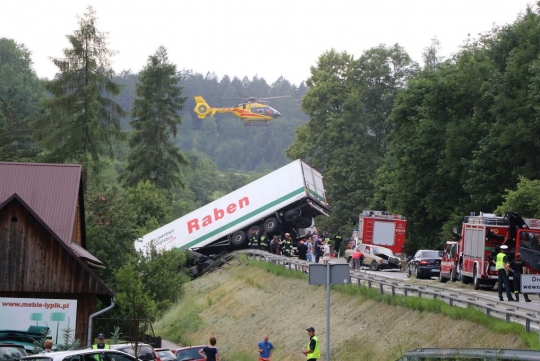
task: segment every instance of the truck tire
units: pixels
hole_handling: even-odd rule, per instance
[[[279,230],[279,224],[276,218],[272,217],[269,218],[267,218],[264,223],[263,228],[268,234],[271,234]]]
[[[250,236],[252,231],[255,230],[258,232],[259,236],[260,236],[262,232],[261,231],[261,227],[257,226],[251,226],[248,230],[246,234],[249,237]]]
[[[441,271],[439,274],[439,282],[442,283],[446,283],[449,279],[444,277]]]
[[[474,266],[473,273],[473,282],[474,288],[475,290],[479,290],[481,287],[480,282],[477,276],[477,268],[478,267]]]
[[[284,215],[284,217],[285,221],[289,222],[294,220],[301,216],[302,214],[302,212],[300,208],[296,208],[285,212]]]
[[[231,243],[234,247],[238,248],[242,246],[243,246],[246,241],[246,235],[244,231],[238,231],[233,234],[231,239]]]
[[[454,266],[451,270],[450,275],[450,279],[453,283],[454,282],[458,280],[458,277],[457,272],[455,267]]]

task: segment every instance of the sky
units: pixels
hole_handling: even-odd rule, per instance
[[[297,85],[309,78],[311,66],[316,66],[318,58],[328,50],[344,51],[358,58],[364,51],[381,44],[392,45],[396,43],[404,47],[413,60],[421,63],[423,50],[436,38],[440,42],[442,55],[447,57],[458,51],[466,39],[488,31],[494,26],[513,23],[533,0],[325,0],[270,0],[266,1],[232,0],[144,0],[0,0],[0,35],[25,45],[32,53],[34,69],[39,77],[52,78],[57,70],[50,58],[62,57],[62,50],[69,47],[66,36],[78,29],[78,16],[82,16],[89,4],[97,11],[99,31],[108,32],[109,48],[118,52],[111,60],[114,71],[130,70],[135,73],[143,69],[149,57],[162,45],[167,49],[170,61],[180,70],[190,70],[204,74],[214,72],[220,80],[224,75],[251,78],[258,76],[271,84],[281,76]]]

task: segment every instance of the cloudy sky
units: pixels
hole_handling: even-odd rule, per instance
[[[443,55],[448,56],[457,51],[469,34],[474,37],[489,30],[494,26],[512,23],[534,1],[528,0],[300,0],[270,0],[266,1],[232,0],[145,0],[88,0],[3,0],[0,5],[0,37],[7,37],[26,45],[33,55],[34,67],[39,77],[52,77],[56,70],[49,57],[62,57],[62,49],[69,46],[65,35],[70,34],[77,29],[77,15],[82,15],[88,5],[93,6],[99,18],[98,29],[109,33],[109,47],[119,52],[112,60],[115,71],[128,70],[139,72],[148,58],[161,44],[167,48],[170,60],[180,69],[190,69],[199,73],[215,72],[220,79],[224,75],[253,78],[256,74],[271,83],[281,76],[296,84],[310,77],[310,67],[315,65],[319,56],[332,48],[358,56],[364,51],[377,45],[400,43],[415,61],[421,61],[422,50],[435,38],[440,41]]]

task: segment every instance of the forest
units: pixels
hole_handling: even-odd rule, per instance
[[[379,45],[357,56],[331,49],[320,55],[307,80],[297,86],[282,78],[269,85],[264,78],[241,79],[182,71],[169,61],[166,47],[158,48],[139,73],[115,72],[109,65],[114,52],[107,47],[107,36],[97,28],[97,14],[90,6],[79,20],[79,29],[67,36],[70,43],[62,58],[51,59],[59,70],[53,79],[39,79],[32,67],[31,51],[14,39],[0,38],[0,161],[75,163],[83,164],[89,252],[113,267],[100,271],[100,275],[117,294],[117,317],[133,314],[132,306],[123,299],[138,297],[136,314],[156,318],[181,296],[182,284],[189,278],[183,253],[176,251],[136,255],[132,240],[297,158],[303,158],[323,173],[332,216],[316,220],[319,227],[348,236],[363,209],[387,210],[408,217],[406,254],[421,248],[439,248],[451,235],[451,228],[459,227],[461,218],[473,212],[518,212],[525,217],[540,217],[540,12],[537,7],[527,8],[510,24],[490,29],[476,38],[467,39],[451,58],[441,58],[436,38],[425,50],[422,64],[415,63],[400,44]],[[264,127],[247,126],[229,114],[218,114],[201,122],[194,113],[194,95],[202,95],[211,106],[234,106],[243,97],[290,96],[270,102],[283,116]],[[81,45],[92,42],[92,51]]]

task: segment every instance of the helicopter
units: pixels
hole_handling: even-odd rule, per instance
[[[281,114],[275,109],[267,105],[265,102],[268,99],[283,98],[289,96],[281,96],[261,98],[258,99],[254,97],[241,98],[246,101],[232,107],[224,108],[217,108],[209,106],[202,96],[194,96],[196,104],[194,111],[197,115],[199,119],[204,119],[208,116],[213,116],[217,113],[231,113],[237,117],[244,121],[244,125],[269,125],[269,122],[281,116]]]

